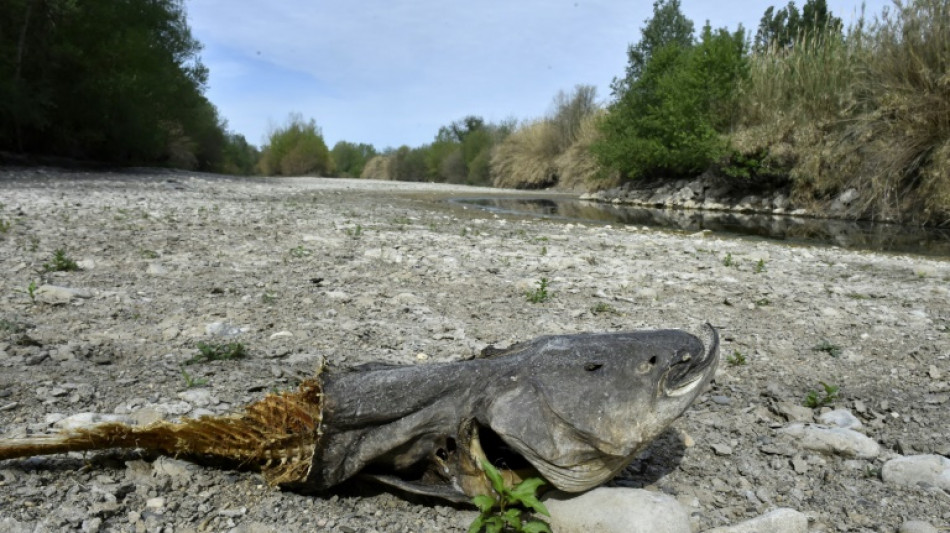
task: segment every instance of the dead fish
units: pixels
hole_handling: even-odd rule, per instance
[[[260,471],[268,482],[286,489],[324,491],[359,475],[408,492],[459,502],[490,492],[490,483],[482,469],[481,460],[491,461],[511,483],[539,475],[560,491],[582,492],[609,480],[676,419],[708,385],[718,364],[718,333],[708,323],[704,329],[705,342],[679,329],[544,336],[489,357],[457,362],[413,366],[367,365],[339,373],[326,372],[302,383],[296,392],[269,395],[238,414],[187,419],[177,423],[163,421],[144,426],[109,423],[48,436],[0,440],[0,460],[68,452],[120,448],[135,448],[199,461],[212,460]]]

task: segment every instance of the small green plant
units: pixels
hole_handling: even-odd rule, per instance
[[[272,293],[264,293],[261,297],[262,302],[269,305],[275,303],[278,299],[276,295]]]
[[[727,356],[726,359],[728,363],[732,366],[742,366],[746,364],[747,360],[746,356],[739,351],[738,350],[734,350],[733,354]]]
[[[141,256],[146,259],[156,259],[160,257],[159,253],[153,250],[147,249],[143,249],[139,252]]]
[[[619,314],[616,308],[607,303],[603,302],[600,302],[590,308],[591,313],[596,315],[601,314]]]
[[[466,227],[462,227],[460,231],[460,236],[462,237],[466,237],[468,233],[468,229]]]
[[[526,292],[526,296],[529,302],[534,303],[541,303],[547,301],[550,297],[548,290],[549,281],[543,277],[537,282],[538,287],[536,289]]]
[[[312,255],[313,251],[301,245],[297,245],[299,246],[290,249],[289,253],[292,257],[299,258],[303,258]]]
[[[8,232],[12,226],[12,223],[8,221],[1,219],[0,220],[0,233],[4,234]]]
[[[199,387],[207,385],[208,380],[204,378],[196,378],[192,376],[182,367],[181,369],[181,373],[185,382],[186,388],[192,388]]]
[[[754,272],[758,274],[766,271],[766,265],[764,259],[759,259],[754,269]]]
[[[363,232],[363,228],[360,224],[356,224],[352,230],[348,229],[346,230],[346,234],[356,239],[360,238]]]
[[[79,266],[74,260],[67,256],[65,249],[61,248],[55,250],[51,261],[43,264],[43,270],[46,272],[67,272],[79,270]]]
[[[755,306],[762,307],[770,305],[771,303],[769,299],[763,297],[755,302]]]
[[[814,390],[810,390],[806,396],[803,403],[806,407],[815,408],[825,406],[830,404],[839,397],[840,386],[831,385],[823,381],[818,382],[824,390],[823,394]]]
[[[722,262],[723,266],[730,267],[735,266],[735,263],[732,256],[730,252],[727,252],[726,256],[725,257]]]
[[[222,360],[231,360],[245,358],[247,354],[245,346],[241,342],[223,343],[206,343],[200,340],[195,347],[199,350],[199,354],[184,363],[188,365],[204,362]]]
[[[828,340],[824,339],[818,344],[811,348],[815,351],[825,352],[834,358],[838,358],[842,354],[842,350],[841,346],[830,343]]]
[[[38,237],[34,236],[30,236],[29,241],[30,239],[30,246],[29,251],[31,252],[35,252],[37,251],[39,246],[40,240]]]
[[[36,301],[36,292],[38,288],[37,284],[36,284],[35,280],[31,280],[30,284],[27,287],[25,292],[27,293],[33,303],[37,302]]]
[[[532,519],[525,521],[525,512],[529,510],[545,516],[551,516],[536,494],[537,489],[546,483],[541,478],[529,478],[513,487],[507,487],[498,470],[486,460],[482,460],[482,466],[492,485],[494,495],[478,495],[472,501],[481,513],[469,527],[468,533],[478,533],[482,531],[489,533],[499,533],[503,531],[530,533],[551,532],[550,525],[539,519]]]
[[[540,253],[541,256],[546,256],[548,252],[547,246],[542,246]]]

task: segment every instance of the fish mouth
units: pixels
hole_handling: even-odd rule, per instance
[[[680,351],[665,374],[662,381],[662,393],[668,397],[682,397],[694,392],[714,373],[719,357],[719,340],[717,331],[710,324],[705,323],[703,334],[703,348],[699,354],[686,349]]]

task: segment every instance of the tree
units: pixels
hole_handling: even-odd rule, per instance
[[[678,177],[702,171],[725,153],[726,145],[722,136],[734,123],[737,112],[737,84],[746,71],[745,34],[741,27],[732,33],[725,29],[712,30],[708,23],[703,29],[699,43],[691,47],[674,42],[653,50],[640,75],[610,108],[600,127],[604,137],[592,146],[592,151],[606,168],[617,170],[627,179],[647,177]]]
[[[331,150],[331,155],[336,171],[340,176],[357,178],[360,177],[365,166],[368,161],[378,154],[373,145],[361,143],[358,144],[345,141],[338,141]]]
[[[820,38],[826,35],[835,34],[840,35],[843,27],[841,19],[833,16],[827,6],[826,0],[807,0],[800,13],[794,2],[789,2],[786,7],[776,10],[774,6],[767,8],[762,18],[754,40],[756,51],[764,51],[771,47],[780,48],[786,48],[801,40],[810,36]]]
[[[278,174],[283,175],[329,175],[334,171],[329,151],[323,139],[322,132],[313,119],[305,121],[300,113],[293,113],[289,116],[286,126],[270,131],[268,144],[263,148],[260,163],[262,172],[266,175]]]
[[[673,44],[685,47],[691,46],[693,42],[694,27],[693,22],[682,13],[679,0],[656,0],[653,6],[653,16],[645,21],[645,25],[641,30],[641,40],[636,44],[628,47],[628,63],[624,78],[614,78],[611,86],[613,95],[618,98],[630,88],[633,83],[641,77],[643,71],[650,59],[657,50]]]
[[[215,108],[203,95],[208,72],[198,57],[201,47],[188,28],[183,0],[119,0],[107,2],[80,2],[76,0],[10,0],[0,3],[0,149],[102,160],[115,163],[171,163],[210,169],[220,162],[225,130]]]

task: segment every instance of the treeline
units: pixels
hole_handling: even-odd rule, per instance
[[[55,156],[113,164],[157,164],[183,168],[244,173],[251,172],[257,151],[240,136],[227,132],[226,123],[203,94],[208,72],[197,57],[201,47],[191,34],[181,0],[117,0],[89,2],[70,0],[4,0],[0,5],[0,151],[41,156]]]

